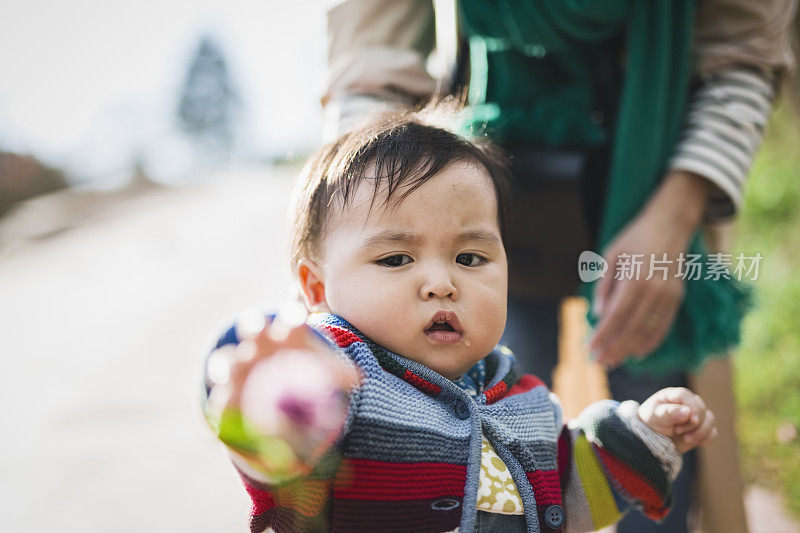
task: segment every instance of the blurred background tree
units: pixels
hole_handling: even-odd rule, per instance
[[[201,153],[212,160],[224,160],[230,153],[236,140],[236,127],[241,109],[240,97],[232,81],[227,62],[221,47],[211,36],[206,35],[202,37],[190,65],[182,87],[177,111],[179,126],[184,133],[191,138]]]

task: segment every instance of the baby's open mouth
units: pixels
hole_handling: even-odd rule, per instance
[[[440,343],[451,344],[460,341],[463,335],[463,331],[456,315],[455,312],[446,310],[439,310],[431,319],[425,327],[424,331],[428,338],[436,343]]]

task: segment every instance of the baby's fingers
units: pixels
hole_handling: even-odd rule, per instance
[[[669,388],[663,389],[656,394],[659,400],[665,403],[682,404],[690,407],[695,412],[699,412],[704,411],[706,407],[702,399],[691,391],[682,387],[673,387]]]
[[[676,404],[659,404],[653,409],[651,421],[654,425],[663,428],[674,428],[676,425],[684,423],[690,418],[691,410],[688,406]]]
[[[694,430],[704,422],[705,413],[707,409],[702,398],[685,388],[679,388],[677,387],[664,389],[657,394],[660,400],[666,402],[674,404],[681,404],[690,408],[690,416],[686,419],[676,423],[675,434],[682,434]]]
[[[691,449],[699,445],[704,445],[710,443],[716,437],[717,433],[715,422],[715,417],[712,411],[706,410],[704,413],[702,425],[692,431],[676,437],[678,448],[682,453]]]

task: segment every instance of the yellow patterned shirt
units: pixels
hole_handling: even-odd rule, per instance
[[[517,488],[508,469],[484,435],[482,435],[481,467],[480,472],[477,505],[478,510],[496,513],[515,515],[523,515],[524,511],[521,498]]]

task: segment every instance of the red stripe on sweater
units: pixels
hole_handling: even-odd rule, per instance
[[[507,385],[504,381],[500,381],[494,386],[490,388],[485,391],[487,405],[491,404],[504,397],[508,389]]]
[[[345,348],[356,342],[363,342],[361,338],[347,329],[341,327],[330,325],[325,325],[321,328],[328,333],[330,338],[341,348]]]
[[[466,466],[446,463],[395,463],[363,459],[349,459],[349,480],[337,475],[334,487],[334,498],[373,500],[382,501],[423,499],[447,496],[463,497],[466,478]]]
[[[538,506],[561,505],[561,489],[559,479],[558,471],[554,470],[548,471],[537,470],[525,473],[534,491],[536,502]]]
[[[252,504],[251,515],[255,517],[256,516],[275,508],[277,504],[273,493],[269,491],[258,488],[255,483],[246,476],[240,473],[240,476],[244,484],[246,491],[250,497]]]
[[[279,507],[295,511],[305,516],[315,516],[320,513],[329,497],[332,480],[304,479],[271,490],[241,472],[240,476],[252,503],[251,516],[256,517]]]
[[[663,498],[647,479],[624,462],[605,450],[593,444],[594,449],[598,452],[605,467],[614,477],[623,490],[643,504],[645,513],[650,519],[661,520],[670,512]]]
[[[509,390],[507,396],[510,396],[527,392],[541,385],[545,385],[544,382],[533,374],[524,374]]]
[[[403,379],[424,392],[432,394],[437,394],[441,391],[441,387],[426,380],[406,369],[402,377]]]

